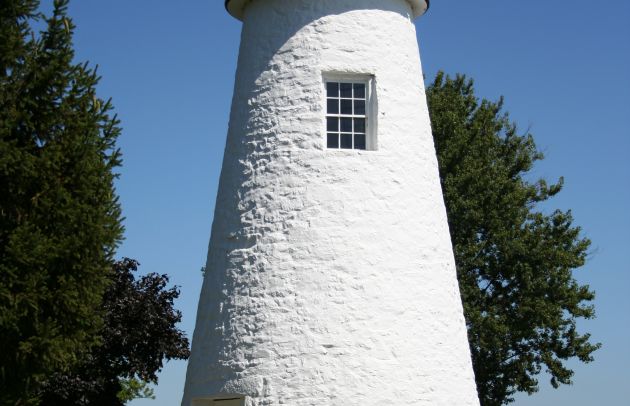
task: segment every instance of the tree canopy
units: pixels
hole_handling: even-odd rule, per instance
[[[446,205],[478,391],[482,406],[495,406],[510,403],[517,391],[532,393],[538,390],[538,376],[544,370],[551,376],[551,385],[570,384],[573,371],[567,367],[565,361],[574,357],[584,362],[592,361],[592,354],[600,345],[590,342],[590,335],[579,333],[576,326],[577,318],[594,318],[593,293],[588,286],[581,285],[573,278],[573,271],[585,263],[590,242],[573,223],[571,212],[556,210],[546,215],[538,206],[561,191],[564,179],[551,184],[542,179],[531,182],[527,176],[535,162],[543,158],[530,134],[519,135],[516,126],[503,111],[503,99],[496,102],[481,100],[474,93],[473,81],[460,74],[452,78],[440,72],[427,90],[427,95],[434,139],[439,163],[440,179]]]
[[[100,339],[102,295],[108,283],[115,249],[122,236],[121,213],[114,187],[115,169],[122,163],[115,143],[120,131],[118,120],[111,114],[112,104],[97,97],[95,88],[99,79],[95,71],[86,65],[73,63],[72,33],[74,26],[66,14],[67,0],[55,0],[52,15],[47,17],[38,12],[38,0],[3,0],[0,4],[0,336],[0,404],[23,405],[37,401],[31,398],[37,386],[51,373],[69,368]],[[35,32],[34,23],[44,26],[41,32]]]
[[[122,159],[115,142],[121,131],[110,101],[100,99],[95,92],[99,79],[95,69],[74,62],[72,39],[74,26],[67,14],[68,0],[55,0],[52,15],[46,16],[38,11],[39,0],[8,0],[0,2],[0,344],[0,406],[48,405],[122,405],[130,399],[151,394],[147,384],[156,381],[164,360],[188,358],[188,340],[176,326],[182,315],[172,306],[180,291],[174,287],[169,288],[167,275],[150,274],[134,279],[138,263],[133,260],[114,261],[115,251],[122,237],[121,211],[113,185]]]
[[[136,279],[133,274],[138,269],[138,263],[134,260],[126,258],[114,264],[114,282],[107,290],[103,298],[104,320],[101,345],[94,347],[88,356],[84,357],[80,365],[69,372],[55,374],[44,386],[42,397],[45,406],[92,405],[115,406],[142,395],[151,395],[144,384],[157,382],[157,372],[162,368],[163,360],[185,359],[189,356],[188,341],[183,332],[175,326],[181,321],[181,313],[173,308],[174,301],[180,294],[176,287],[167,288],[169,277],[151,273]]]

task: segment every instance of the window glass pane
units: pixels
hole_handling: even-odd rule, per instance
[[[350,83],[340,83],[340,93],[341,97],[351,98],[352,96],[352,84]]]
[[[352,149],[352,134],[341,134],[341,148],[346,149]]]
[[[364,133],[365,131],[365,119],[363,118],[358,118],[354,119],[354,132],[360,133]]]
[[[338,97],[339,93],[339,84],[335,82],[327,82],[327,97]]]
[[[347,118],[343,117],[345,118],[341,118],[341,132],[352,132],[352,118]]]
[[[346,114],[351,115],[352,113],[352,100],[346,99],[342,99],[341,102],[341,114]]]
[[[335,133],[328,133],[327,136],[327,147],[330,148],[339,148],[339,135]]]
[[[366,138],[365,134],[355,134],[354,137],[354,148],[357,149],[366,149]]]
[[[339,131],[339,119],[336,117],[328,117],[327,120],[327,131],[335,131],[335,132]]]
[[[327,113],[330,114],[338,114],[339,112],[339,100],[335,99],[328,99],[327,102]]]
[[[365,115],[365,100],[355,100],[354,103],[354,114],[357,115]]]
[[[325,83],[327,103],[326,110],[326,146],[330,149],[349,149],[366,150],[367,148],[367,93],[368,91],[366,83],[358,83],[335,81]]]
[[[361,98],[365,99],[365,84],[356,84],[356,83],[352,86],[354,86],[354,98]]]

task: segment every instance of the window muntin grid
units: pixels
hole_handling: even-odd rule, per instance
[[[367,119],[367,82],[339,81],[326,81],[326,118],[327,148],[332,149],[366,149]]]

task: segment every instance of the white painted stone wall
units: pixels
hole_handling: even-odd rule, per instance
[[[231,116],[207,262],[182,405],[190,406],[192,399],[227,394],[247,395],[246,405],[334,406],[347,405],[478,405],[466,333],[426,103],[411,8],[405,0],[255,0],[246,7]],[[325,150],[325,98],[322,76],[326,72],[374,74],[378,104],[378,151]]]

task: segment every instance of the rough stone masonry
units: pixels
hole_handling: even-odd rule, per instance
[[[229,126],[207,262],[182,406],[230,405],[353,406],[389,405],[478,406],[478,402],[427,107],[413,19],[427,10],[425,0],[230,0],[227,9],[244,22]],[[371,95],[368,121],[371,143],[367,150],[326,148],[326,80],[330,77],[340,81],[365,80]]]

